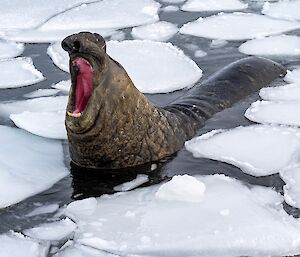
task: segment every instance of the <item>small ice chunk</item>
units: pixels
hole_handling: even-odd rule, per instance
[[[24,50],[24,45],[20,43],[11,42],[7,41],[0,41],[0,59],[3,59],[15,57],[21,55]]]
[[[226,45],[227,43],[228,45],[228,41],[220,39],[213,39],[211,43],[210,42],[210,47],[213,48],[220,48]]]
[[[180,8],[184,11],[196,12],[207,11],[221,11],[236,10],[240,10],[245,9],[249,6],[248,5],[238,0],[221,0],[223,1],[217,0],[189,0]]]
[[[164,184],[160,187],[156,193],[156,198],[160,200],[175,201],[192,202],[197,203],[202,201],[204,197],[205,188],[205,184],[199,180],[191,176],[187,175],[179,175],[173,177],[170,181]]]
[[[120,41],[124,40],[126,36],[125,32],[121,31],[117,31],[111,35],[110,40]]]
[[[196,63],[184,54],[183,51],[174,46],[170,43],[157,42],[142,40],[126,40],[121,42],[113,41],[107,42],[107,51],[110,56],[121,64],[126,70],[137,88],[144,93],[166,93],[192,86],[199,80],[202,75],[202,70],[198,67]],[[59,66],[62,70],[67,70],[67,65],[69,58],[67,53],[61,48],[60,43],[55,43],[57,44],[51,48],[56,50],[54,56],[61,56],[58,58],[53,59],[55,64]]]
[[[39,82],[45,79],[41,72],[37,70],[34,66],[31,58],[25,57],[21,57],[23,58],[9,59],[0,61],[0,75],[1,79],[0,84],[0,89],[7,88],[15,88],[19,87],[28,86]]]
[[[51,86],[51,87],[59,90],[63,92],[69,92],[71,85],[71,81],[69,80],[64,80],[66,81],[61,81]]]
[[[59,205],[57,204],[48,204],[50,205],[46,205],[38,207],[24,216],[29,217],[40,215],[43,214],[53,213],[55,212],[59,209]]]
[[[149,23],[155,22],[159,20],[158,13],[160,6],[160,4],[152,0],[104,0],[99,2],[95,2],[87,5],[82,5],[78,7],[74,8],[55,16],[42,25],[40,29],[45,31],[59,29],[59,30],[70,29],[90,30],[97,29],[117,29],[136,26]]]
[[[288,0],[284,1],[280,1],[276,3],[272,3],[266,2],[263,7],[262,12],[262,13],[274,18],[284,19],[291,20],[300,20],[300,12],[299,14],[300,6],[300,2],[299,0],[295,0],[291,1],[292,0]]]
[[[281,178],[283,179],[286,184],[283,188],[284,190],[284,198],[285,200],[288,204],[297,208],[300,208],[300,168],[299,166],[292,169],[286,170],[281,171],[280,174]]]
[[[65,218],[65,219],[55,222],[42,224],[33,228],[27,229],[23,231],[23,235],[24,234],[32,238],[38,239],[41,240],[47,240],[51,241],[56,240],[60,240],[64,239],[70,235],[76,228],[77,227],[75,223],[70,220],[69,218]]]
[[[117,191],[128,191],[138,187],[139,186],[149,181],[149,179],[147,175],[143,174],[139,174],[134,180],[127,182],[124,183],[114,187],[114,190]]]
[[[277,192],[269,188],[261,187],[250,187],[239,181],[222,175],[195,177],[206,186],[205,196],[200,204],[190,203],[179,201],[161,201],[156,198],[156,194],[161,185],[142,188],[109,198],[101,197],[95,200],[98,204],[91,214],[89,210],[85,213],[83,209],[79,216],[74,213],[73,216],[79,225],[74,237],[76,242],[105,251],[123,256],[182,256],[182,252],[186,256],[218,256],[222,257],[231,256],[292,256],[299,253],[300,249],[299,241],[300,231],[299,222],[284,211],[282,205],[277,204],[280,197]],[[92,224],[100,219],[105,220],[100,229]],[[134,210],[135,218],[130,220],[125,214]],[[80,210],[82,204],[78,203],[77,209]],[[87,233],[93,236],[86,237]],[[220,215],[221,211],[225,216]]]
[[[54,63],[56,65],[62,70],[66,72],[69,72],[69,56],[67,52],[62,49],[61,44],[60,42],[53,43],[48,47],[47,52],[47,53],[50,57]]]
[[[259,93],[260,97],[265,100],[274,101],[300,101],[300,84],[292,83],[294,84],[288,84],[283,86],[273,87],[262,88]]]
[[[69,204],[67,207],[66,212],[68,216],[69,214],[71,218],[75,216],[81,217],[83,215],[92,215],[96,209],[98,204],[96,199],[92,197],[91,198],[87,198],[82,200],[75,201]]]
[[[47,252],[49,247],[45,244],[40,243],[35,240],[28,238],[19,233],[11,232],[9,233],[0,235],[0,256],[3,257],[22,257],[26,256],[27,257],[45,257],[47,256]]]
[[[239,51],[246,54],[250,55],[273,56],[296,56],[300,55],[300,37],[291,35],[280,35],[278,36],[273,36],[265,38],[257,39],[253,39],[244,43],[239,47]]]
[[[38,136],[55,139],[67,139],[67,134],[65,126],[65,118],[66,110],[51,112],[33,112],[25,111],[21,113],[17,114],[10,114],[10,118],[14,123],[18,127]]]
[[[53,89],[39,89],[35,91],[24,95],[24,97],[29,98],[35,98],[40,97],[51,96],[56,94],[61,90]]]
[[[167,6],[163,8],[162,7],[162,11],[167,12],[174,12],[179,11],[179,7],[177,6],[171,5],[169,5]]]
[[[200,58],[205,56],[208,54],[206,52],[200,49],[199,49],[195,51],[194,55],[196,58]]]
[[[163,21],[162,21],[155,23],[133,28],[131,33],[133,37],[134,38],[139,39],[143,39],[155,41],[167,41],[172,37],[178,32],[178,28],[175,24]]]
[[[288,70],[286,76],[284,78],[285,81],[289,83],[300,83],[300,68],[296,69],[295,69],[291,71]]]
[[[41,192],[49,188],[58,181],[64,177],[69,173],[67,168],[64,166],[63,148],[60,142],[37,137],[19,129],[12,128],[4,126],[0,126],[0,140],[1,144],[0,153],[1,158],[0,163],[0,208],[3,208],[13,204],[19,202],[28,197]]]
[[[252,121],[263,124],[276,124],[292,126],[300,126],[300,119],[299,115],[300,105],[300,101],[257,101],[252,103],[250,107],[245,111],[245,117]]]
[[[217,133],[210,133],[209,136],[205,134],[186,142],[185,145],[188,151],[192,152],[194,157],[199,158],[208,158],[225,162],[238,167],[244,172],[256,176],[264,176],[276,173],[283,169],[299,165],[300,157],[300,130],[295,128],[281,127],[262,125],[255,125],[246,127],[238,127],[230,130],[220,131]]]
[[[21,113],[25,111],[32,112],[55,112],[65,110],[67,105],[68,97],[69,96],[57,96],[55,97],[44,97],[18,101],[12,102],[6,102],[0,103],[0,115],[6,117],[7,117],[11,114],[17,114]]]
[[[162,0],[162,2],[173,4],[176,4],[181,3],[187,0]]]
[[[213,39],[236,40],[240,40],[256,38],[268,36],[277,34],[293,30],[300,28],[300,23],[295,21],[290,21],[273,19],[266,16],[252,13],[220,13],[220,14],[204,18],[200,18],[197,20],[186,24],[180,29],[180,33],[184,34],[191,35]]]

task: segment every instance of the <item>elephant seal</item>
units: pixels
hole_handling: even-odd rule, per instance
[[[78,166],[89,168],[95,168],[116,169],[134,166],[162,159],[181,149],[185,141],[191,139],[208,118],[217,112],[229,107],[240,100],[264,87],[277,78],[286,75],[286,69],[279,64],[265,58],[250,57],[234,62],[191,89],[187,93],[164,108],[155,107],[134,85],[124,68],[106,53],[106,45],[104,39],[99,34],[85,32],[67,36],[62,42],[62,46],[70,55],[70,71],[72,84],[69,97],[65,122],[68,136],[71,160]]]

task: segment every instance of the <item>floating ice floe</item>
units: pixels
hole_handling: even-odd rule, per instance
[[[276,3],[272,3],[266,2],[263,7],[262,12],[262,13],[275,18],[285,19],[292,20],[300,20],[300,12],[299,14],[300,6],[300,1],[298,0],[288,0],[286,1],[280,1]]]
[[[173,4],[181,3],[187,0],[162,0],[162,2]]]
[[[283,86],[273,87],[262,88],[259,93],[260,97],[265,100],[274,101],[300,101],[300,84],[292,83],[294,84],[288,84]]]
[[[19,87],[28,86],[39,82],[45,79],[40,71],[36,70],[34,66],[31,58],[24,57],[22,58],[9,59],[0,61],[0,75],[1,79],[0,84],[0,89],[9,88],[15,88]]]
[[[3,59],[15,57],[21,55],[24,50],[24,45],[20,43],[11,42],[5,41],[0,41],[0,59]]]
[[[263,124],[276,124],[294,126],[300,126],[300,119],[299,115],[300,105],[300,101],[257,101],[252,103],[250,107],[245,111],[245,117],[252,121]]]
[[[54,63],[56,65],[62,70],[66,72],[69,72],[69,56],[67,52],[63,50],[63,49],[60,42],[58,42],[51,44],[47,49],[47,53],[50,57]]]
[[[228,41],[220,39],[213,39],[211,43],[210,42],[210,47],[213,48],[220,48],[228,44]]]
[[[120,41],[124,40],[126,36],[125,32],[121,31],[117,31],[115,32],[110,36],[110,40]]]
[[[185,143],[186,149],[192,153],[195,158],[208,158],[225,162],[233,165],[239,168],[244,172],[256,176],[264,176],[274,174],[284,169],[294,167],[300,164],[300,130],[296,128],[269,126],[265,125],[255,125],[246,127],[239,127],[229,130],[219,130],[213,131],[193,139]]]
[[[168,6],[162,8],[161,10],[165,12],[174,12],[179,11],[179,7],[177,6],[172,5],[168,5]]]
[[[112,41],[107,42],[107,53],[124,67],[137,88],[144,93],[163,93],[170,92],[184,88],[193,86],[199,79],[202,75],[201,69],[179,49],[175,47],[170,43],[166,43],[140,40],[127,40],[122,42]],[[51,57],[55,64],[62,69],[66,70],[68,60],[69,60],[68,54],[60,47],[60,43],[57,43],[52,46],[52,53]]]
[[[242,1],[236,0],[221,0],[223,1],[215,0],[189,0],[180,8],[184,11],[196,12],[203,11],[218,11],[239,10],[246,9],[249,5],[241,2]]]
[[[39,97],[52,96],[58,93],[59,92],[61,91],[57,89],[39,89],[35,91],[30,93],[25,94],[24,97],[29,98],[35,98]]]
[[[168,22],[162,21],[155,23],[133,28],[131,33],[134,38],[139,39],[143,39],[157,41],[167,41],[172,37],[178,32],[178,27],[174,24]]]
[[[194,56],[197,58],[200,58],[205,56],[208,54],[206,52],[200,49],[199,49],[194,52]]]
[[[139,174],[134,180],[127,182],[124,183],[114,187],[114,190],[117,191],[128,191],[138,187],[139,186],[149,181],[149,179],[147,175],[143,174]]]
[[[49,247],[47,244],[40,243],[35,240],[26,237],[19,233],[9,232],[10,233],[0,235],[0,256],[3,257],[24,257],[22,256],[31,257],[46,257]]]
[[[63,149],[60,142],[37,137],[19,129],[0,126],[0,132],[1,145],[0,154],[1,158],[0,163],[0,208],[3,208],[23,200],[24,199],[33,195],[41,192],[49,188],[58,181],[68,174],[68,170],[65,166],[63,160]]]
[[[300,83],[300,68],[296,69],[295,69],[291,71],[287,71],[287,73],[285,77],[284,78],[285,81],[289,83]]]
[[[250,55],[273,56],[295,56],[300,55],[300,37],[296,36],[286,35],[278,35],[280,36],[275,36],[264,38],[251,40],[244,43],[239,47],[239,51],[246,54]]]
[[[213,39],[236,40],[240,40],[256,38],[283,33],[284,32],[294,30],[300,28],[300,23],[295,21],[290,21],[273,19],[265,16],[252,13],[220,13],[220,14],[212,16],[205,18],[201,18],[201,17],[197,20],[186,24],[180,29],[180,33]]]
[[[51,86],[52,88],[57,89],[63,92],[69,92],[71,85],[71,81],[69,80],[65,80],[67,81],[61,81]]]
[[[299,189],[300,181],[300,167],[295,167],[297,168],[290,169],[280,173],[281,178],[283,179],[286,184],[283,188],[284,190],[284,196],[285,202],[289,203],[288,204],[297,208],[300,208],[300,187]]]
[[[5,117],[9,117],[9,115],[13,114],[17,114],[21,113],[25,111],[32,112],[55,112],[65,110],[67,105],[68,97],[69,96],[58,96],[54,97],[44,97],[18,101],[12,102],[6,102],[0,103],[0,116]]]
[[[75,235],[76,243],[123,256],[170,256],[174,257],[185,256],[270,256],[275,255],[282,256],[291,255],[299,253],[300,247],[299,241],[300,233],[299,222],[284,212],[281,205],[282,197],[271,189],[260,187],[250,188],[238,181],[221,175],[197,177],[200,182],[205,184],[206,190],[202,202],[163,201],[155,197],[161,185],[149,187],[111,196],[104,196],[89,202],[91,206],[87,208],[89,204],[86,200],[73,202],[66,208],[66,214],[71,217],[80,225]],[[177,185],[173,184],[175,190]]]
[[[66,111],[62,110],[61,111],[45,112],[33,112],[25,111],[21,113],[17,114],[12,114],[9,116],[16,126],[38,136],[55,139],[67,139],[67,134],[64,121],[65,121],[65,117]]]
[[[59,205],[57,204],[48,204],[50,205],[46,205],[35,208],[34,210],[30,212],[25,215],[26,217],[30,217],[44,214],[52,213],[56,212],[59,208]]]
[[[56,241],[64,239],[68,237],[76,228],[77,227],[75,223],[73,222],[68,218],[55,222],[42,224],[36,227],[24,230],[23,233],[24,234],[32,238],[51,241],[56,240]]]

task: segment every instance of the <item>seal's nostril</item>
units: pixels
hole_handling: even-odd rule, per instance
[[[71,52],[72,50],[72,48],[69,42],[68,43],[68,39],[67,41],[66,39],[62,41],[61,45],[64,50],[68,52]]]
[[[80,50],[80,46],[81,46],[79,41],[77,40],[76,39],[73,43],[73,48],[75,51],[79,51]]]

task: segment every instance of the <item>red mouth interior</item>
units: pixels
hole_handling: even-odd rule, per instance
[[[75,116],[77,116],[84,110],[91,95],[93,87],[93,71],[92,67],[89,62],[82,58],[77,58],[77,59],[73,61],[72,65],[77,67],[78,71],[76,80],[75,101],[75,109],[72,114]]]

